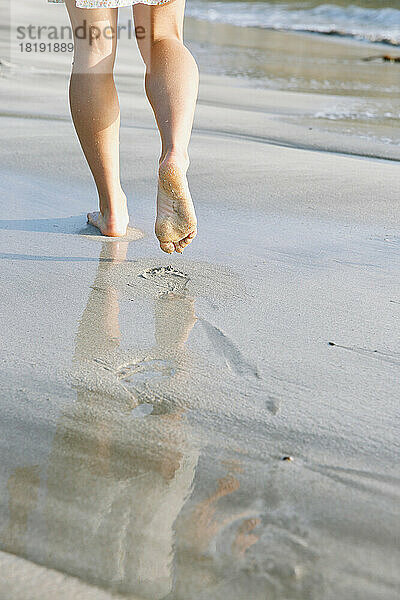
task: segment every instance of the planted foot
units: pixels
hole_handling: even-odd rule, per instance
[[[121,237],[126,235],[129,222],[129,214],[128,214],[126,198],[124,196],[119,203],[114,203],[112,208],[104,209],[100,211],[91,212],[87,214],[88,223],[99,229],[104,236],[115,237]]]

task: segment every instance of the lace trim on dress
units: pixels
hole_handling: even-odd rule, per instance
[[[128,6],[139,3],[149,5],[158,5],[165,4],[171,0],[76,0],[76,6],[79,8],[118,8]],[[50,3],[64,3],[64,0],[46,0]]]

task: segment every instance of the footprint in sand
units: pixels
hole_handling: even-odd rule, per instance
[[[162,381],[166,378],[169,378],[175,374],[175,369],[168,361],[159,359],[151,359],[149,360],[144,360],[137,363],[128,364],[121,367],[117,374],[126,387],[131,387],[135,389],[142,384],[145,384],[152,380]]]
[[[158,287],[163,288],[165,292],[181,293],[181,294],[185,293],[185,289],[187,284],[190,279],[189,276],[170,265],[169,266],[157,267],[146,269],[140,276],[145,279],[153,281]]]

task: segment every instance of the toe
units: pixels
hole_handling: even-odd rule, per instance
[[[190,244],[196,235],[196,231],[195,231],[193,232],[192,232],[187,236],[179,242],[180,246],[182,249],[186,247],[186,246]]]
[[[173,253],[175,249],[174,244],[173,242],[161,242],[160,240],[160,248],[165,252],[169,254]]]
[[[87,214],[87,222],[95,226],[97,226],[98,216],[99,213],[97,212],[91,212]]]
[[[180,242],[174,242],[174,247],[176,252],[180,254],[183,252],[183,245],[181,248]]]

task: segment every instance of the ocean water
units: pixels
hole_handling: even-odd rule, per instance
[[[198,19],[235,25],[244,27],[251,26],[267,29],[310,32],[321,34],[352,37],[372,43],[379,42],[397,46],[400,45],[400,3],[395,0],[386,1],[372,0],[354,0],[347,2],[336,0],[329,2],[318,2],[314,0],[274,0],[258,0],[242,1],[220,0],[216,1],[204,0],[191,0],[187,4],[187,14]]]
[[[390,144],[400,145],[400,63],[386,60],[387,55],[400,60],[400,0],[334,0],[330,2],[314,0],[217,0],[187,0],[187,13],[197,25],[192,28],[192,48],[202,70],[218,74],[224,74],[245,79],[253,85],[271,89],[324,95],[327,105],[322,109],[316,109],[314,116],[304,115],[303,121],[306,125],[363,137]],[[298,112],[292,117],[297,123],[301,117]]]

